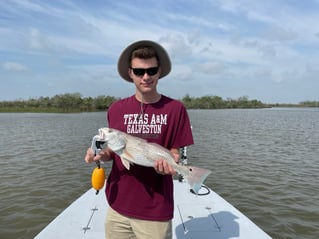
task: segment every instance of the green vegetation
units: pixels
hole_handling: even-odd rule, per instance
[[[259,101],[254,99],[255,100],[248,100],[248,97],[244,96],[237,99],[238,100],[231,99],[223,100],[221,97],[217,96],[205,96],[197,98],[189,97],[191,96],[187,95],[182,98],[182,101],[188,109],[215,109],[236,108],[265,108],[270,106]]]
[[[305,102],[301,102],[300,105],[300,106],[307,107],[319,107],[319,101],[303,101]]]
[[[94,98],[90,97],[82,97],[80,93],[65,93],[67,94],[56,95],[53,97],[41,97],[37,99],[32,98],[28,100],[24,100],[4,101],[0,102],[0,112],[59,112],[63,113],[68,112],[84,112],[105,111],[115,101],[120,98],[109,96],[99,96]],[[279,107],[319,107],[319,101],[309,101],[301,102],[298,104],[266,104],[255,99],[249,100],[247,96],[243,96],[236,99],[231,99],[229,98],[225,100],[218,96],[213,96],[193,97],[186,95],[181,100],[188,109],[218,109],[249,108],[256,108]]]
[[[62,112],[83,112],[100,111],[104,111],[115,101],[119,99],[111,96],[99,96],[95,98],[89,97],[82,98],[80,93],[65,93],[67,94],[56,95],[53,97],[41,97],[37,99],[22,100],[8,101],[4,101],[0,102],[0,112]]]

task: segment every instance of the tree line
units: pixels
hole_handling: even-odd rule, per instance
[[[249,100],[247,96],[243,96],[238,98],[239,99],[233,99],[229,98],[225,100],[222,97],[218,96],[204,96],[196,98],[197,97],[192,97],[188,95],[187,95],[182,98],[182,101],[186,107],[186,108],[191,109],[215,109],[236,108],[265,108],[270,106],[266,104],[265,104],[260,101],[255,99],[251,100]]]
[[[82,97],[80,93],[67,93],[65,94],[61,94],[50,97],[31,98],[26,100],[0,101],[0,112],[82,112],[105,111],[114,102],[121,99],[117,97],[101,95],[94,98],[92,97]],[[180,100],[183,102],[187,109],[222,109],[245,108],[255,108],[278,107],[319,107],[319,101],[309,101],[301,102],[298,104],[267,104],[255,99],[251,100],[246,96],[239,97],[238,99],[233,99],[229,98],[225,99],[219,96],[210,95],[199,97],[192,97],[187,94]]]
[[[120,99],[112,96],[99,96],[94,98],[90,97],[82,97],[80,93],[67,93],[65,94],[61,94],[50,97],[30,98],[32,99],[24,100],[4,101],[0,102],[0,112],[83,112],[100,111],[105,110],[115,101]]]

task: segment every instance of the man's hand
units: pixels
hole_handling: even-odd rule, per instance
[[[88,148],[84,159],[86,161],[84,162],[91,163],[97,161],[106,161],[111,160],[114,156],[112,152],[110,150],[106,149],[102,150],[96,155],[94,155],[94,153],[92,149],[90,148]]]
[[[160,159],[155,162],[154,168],[157,173],[164,175],[171,175],[173,176],[177,174],[177,173],[171,165],[164,159]],[[170,151],[171,151],[174,156],[174,159],[177,164],[179,161],[180,154],[179,153],[179,149],[172,148]]]
[[[155,162],[155,166],[154,167],[156,172],[163,175],[175,175],[176,173],[176,172],[170,164],[164,159],[160,159]]]

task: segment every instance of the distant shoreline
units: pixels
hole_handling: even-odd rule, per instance
[[[121,98],[110,96],[99,96],[94,98],[90,97],[82,97],[80,93],[65,93],[67,94],[56,95],[53,97],[42,97],[34,99],[34,98],[26,100],[0,101],[0,112],[5,113],[22,113],[26,112],[41,113],[69,113],[92,112],[106,111],[112,103],[120,99]],[[255,99],[249,100],[247,96],[243,96],[236,99],[227,98],[226,100],[218,96],[211,96],[193,97],[186,95],[181,100],[187,109],[247,109],[270,108],[292,108],[319,107],[319,101],[306,101],[295,104],[283,103],[267,104]]]

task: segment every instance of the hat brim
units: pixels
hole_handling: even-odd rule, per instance
[[[129,75],[128,70],[130,66],[129,63],[129,59],[131,55],[132,51],[139,47],[144,46],[152,47],[156,52],[158,56],[160,63],[161,70],[159,78],[161,78],[167,75],[171,70],[171,62],[168,54],[164,48],[160,45],[159,44],[152,41],[146,40],[141,40],[143,41],[138,41],[133,43],[124,49],[119,58],[118,63],[118,71],[121,77],[125,80],[131,82],[133,82]]]

